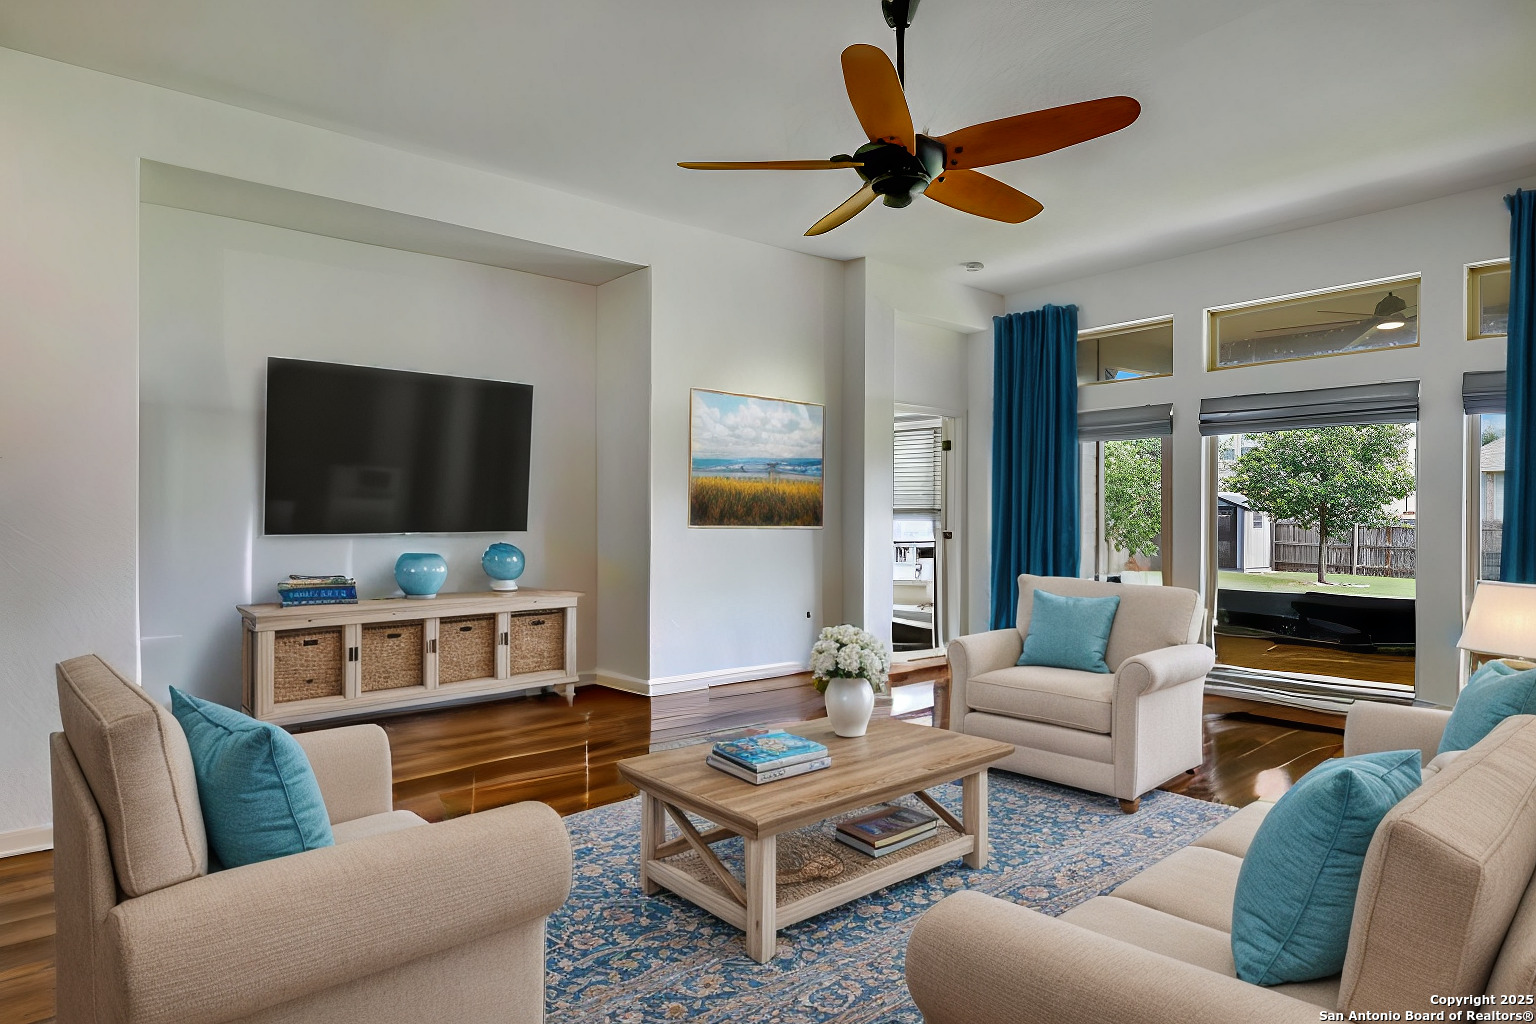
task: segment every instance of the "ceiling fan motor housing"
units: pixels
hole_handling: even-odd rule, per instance
[[[882,196],[887,206],[899,208],[910,205],[914,198],[925,191],[931,182],[943,170],[944,148],[939,142],[922,135],[916,135],[917,154],[910,153],[902,145],[886,142],[870,142],[858,148],[852,159],[862,161],[864,165],[856,170],[868,182],[875,193]],[[847,159],[840,155],[832,159]]]

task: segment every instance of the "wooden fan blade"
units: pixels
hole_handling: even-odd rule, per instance
[[[899,77],[888,56],[878,47],[867,44],[855,44],[843,50],[841,59],[847,93],[860,123],[871,142],[894,142],[915,154],[915,131]]]
[[[813,236],[827,232],[849,220],[875,201],[877,195],[870,184],[866,183],[861,189],[839,206],[821,219],[805,232],[805,236]]]
[[[1042,212],[1043,206],[1033,198],[1004,183],[979,172],[965,169],[948,170],[931,182],[926,191],[928,197],[953,208],[982,217],[1009,223],[1021,223]]]
[[[711,170],[812,170],[854,168],[864,166],[860,161],[810,160],[782,160],[778,161],[726,161],[704,162],[679,162],[677,166],[688,169]]]
[[[938,138],[946,151],[945,168],[974,168],[1037,156],[1120,130],[1137,120],[1141,105],[1131,97],[1117,96],[1041,110],[971,126]]]

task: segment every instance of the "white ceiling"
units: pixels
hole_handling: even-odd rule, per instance
[[[0,45],[464,161],[681,222],[837,259],[864,256],[934,271],[999,292],[1514,178],[1536,168],[1536,2],[1525,0],[927,0],[908,35],[908,94],[918,128],[939,134],[980,121],[1105,95],[1129,94],[1142,101],[1142,119],[1120,133],[1044,157],[994,168],[992,173],[1041,200],[1046,212],[1024,225],[996,225],[921,199],[906,211],[877,206],[827,236],[803,238],[804,229],[858,188],[854,171],[711,173],[676,169],[677,159],[824,158],[863,142],[841,85],[838,54],[850,42],[895,45],[875,0],[261,0],[6,0],[0,7]],[[957,267],[964,260],[984,260],[987,270],[969,275]]]

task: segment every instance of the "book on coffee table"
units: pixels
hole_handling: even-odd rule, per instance
[[[712,754],[716,757],[733,763],[747,770],[762,773],[828,757],[828,750],[825,745],[787,732],[775,731],[719,741],[712,747]]]
[[[920,841],[937,833],[938,816],[921,809],[899,805],[885,805],[879,809],[839,823],[835,835],[838,840],[873,857],[877,857]]]
[[[713,752],[706,757],[706,763],[713,767],[743,780],[757,785],[805,774],[831,766],[830,756],[825,756],[759,772],[720,757]]]

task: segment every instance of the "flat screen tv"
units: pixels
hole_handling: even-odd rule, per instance
[[[270,535],[508,532],[527,530],[532,388],[525,384],[271,357],[267,367],[264,502],[264,533]]]

